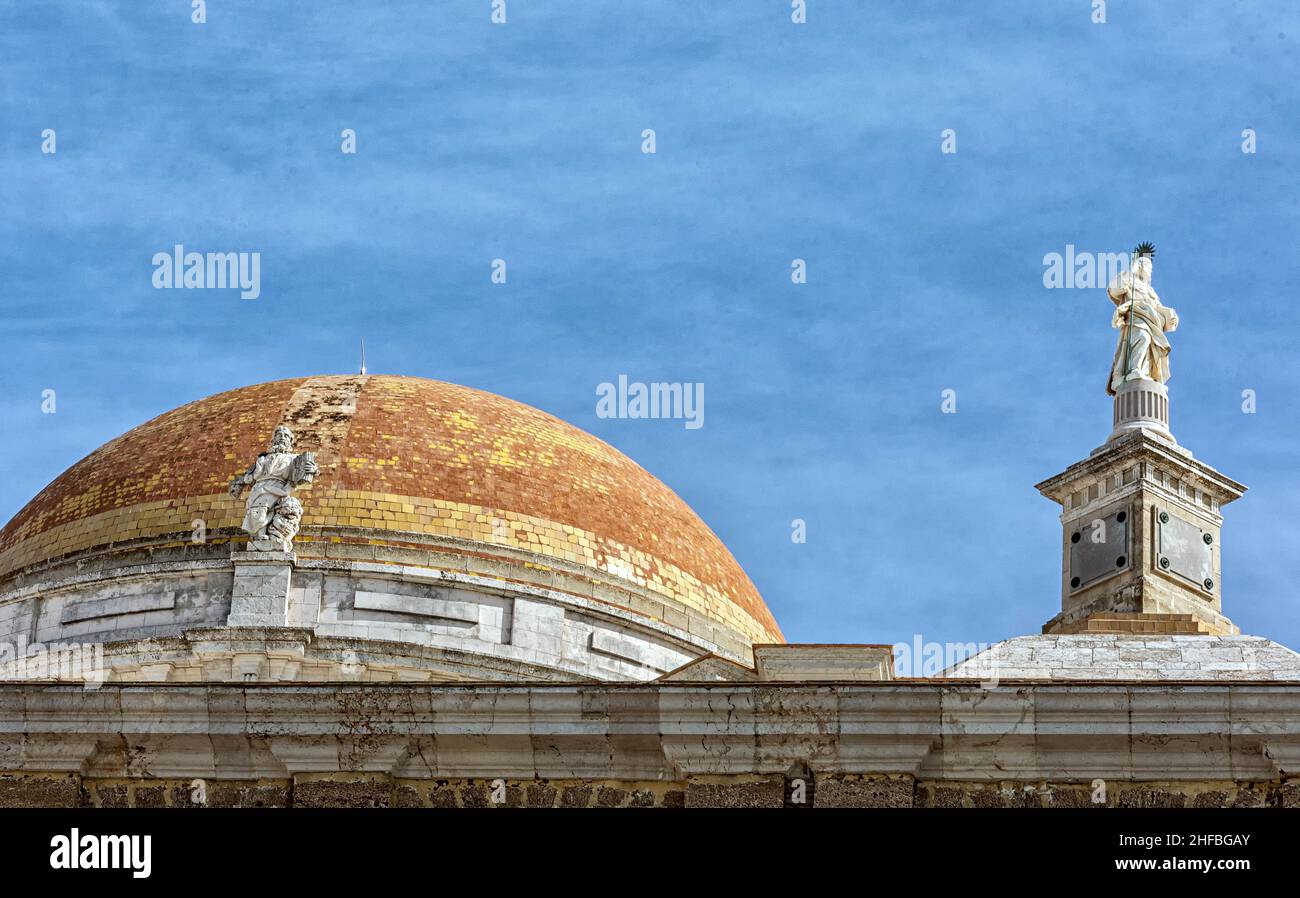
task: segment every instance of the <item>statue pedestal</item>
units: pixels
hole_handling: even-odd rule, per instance
[[[226,624],[231,627],[286,627],[288,599],[295,554],[278,550],[236,551],[231,554],[234,570],[231,610]]]
[[[1240,497],[1246,488],[1200,461],[1176,443],[1161,424],[1169,415],[1163,386],[1150,381],[1136,382],[1116,399],[1117,432],[1087,458],[1037,486],[1039,491],[1062,506],[1062,611],[1044,625],[1043,633],[1075,633],[1082,632],[1233,635],[1239,631],[1223,613],[1220,547],[1223,506]]]
[[[1134,431],[1147,430],[1172,441],[1174,438],[1169,428],[1169,407],[1167,386],[1156,381],[1144,379],[1133,379],[1122,384],[1114,398],[1113,430],[1107,441],[1114,441]]]

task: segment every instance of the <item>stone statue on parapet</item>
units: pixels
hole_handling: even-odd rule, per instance
[[[291,494],[296,487],[310,482],[319,471],[313,452],[293,453],[294,436],[289,428],[282,425],[275,429],[268,451],[259,455],[249,469],[230,482],[229,493],[238,500],[245,487],[251,487],[242,527],[250,536],[249,551],[291,551],[292,542],[299,529],[303,508],[301,502]]]
[[[1162,305],[1156,292],[1151,285],[1154,245],[1144,242],[1135,249],[1130,270],[1119,274],[1108,287],[1108,296],[1116,306],[1111,327],[1122,329],[1113,360],[1107,392],[1113,396],[1126,381],[1142,379],[1166,383],[1170,376],[1169,360],[1170,345],[1165,333],[1177,330],[1178,316],[1174,309]]]

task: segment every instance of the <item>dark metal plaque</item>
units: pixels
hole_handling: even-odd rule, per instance
[[[1171,512],[1156,511],[1157,542],[1158,550],[1156,564],[1163,569],[1186,578],[1201,588],[1213,591],[1213,553],[1212,536],[1208,543],[1206,537],[1209,532]]]
[[[1131,511],[1128,506],[1113,509],[1106,515],[1073,522],[1066,537],[1069,542],[1069,583],[1072,590],[1081,589],[1104,577],[1131,566],[1129,555],[1129,528]]]

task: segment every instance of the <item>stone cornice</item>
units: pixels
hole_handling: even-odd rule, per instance
[[[1156,438],[1143,431],[1137,431],[1130,435],[1098,448],[1087,458],[1072,465],[1060,473],[1034,485],[1041,494],[1061,503],[1077,481],[1098,476],[1108,469],[1123,466],[1130,462],[1149,459],[1173,470],[1194,474],[1197,480],[1212,491],[1222,505],[1241,497],[1248,488],[1193,457],[1191,453],[1179,446]]]
[[[1154,684],[1004,682],[991,690],[972,682],[918,680],[868,683],[476,684],[125,684],[90,690],[70,685],[10,684],[0,685],[0,770],[75,772],[105,776],[252,778],[344,771],[422,778],[472,777],[676,780],[692,776],[783,773],[801,764],[819,773],[909,774],[934,780],[1269,780],[1300,773],[1300,683]]]

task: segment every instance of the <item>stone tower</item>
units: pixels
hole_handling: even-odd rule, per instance
[[[1160,363],[1128,358],[1128,347],[1151,345],[1150,331],[1130,340],[1130,334],[1163,319],[1169,331],[1177,327],[1177,314],[1161,305],[1149,286],[1150,258],[1136,259],[1145,264],[1111,284],[1109,294],[1117,306],[1114,326],[1123,328],[1112,374],[1114,397],[1113,429],[1107,441],[1086,458],[1036,486],[1040,493],[1062,505],[1062,610],[1044,625],[1043,633],[1172,633],[1230,635],[1240,632],[1223,613],[1221,573],[1222,507],[1244,494],[1245,487],[1198,460],[1175,440],[1169,426],[1170,405],[1166,384],[1149,375],[1160,370]]]

